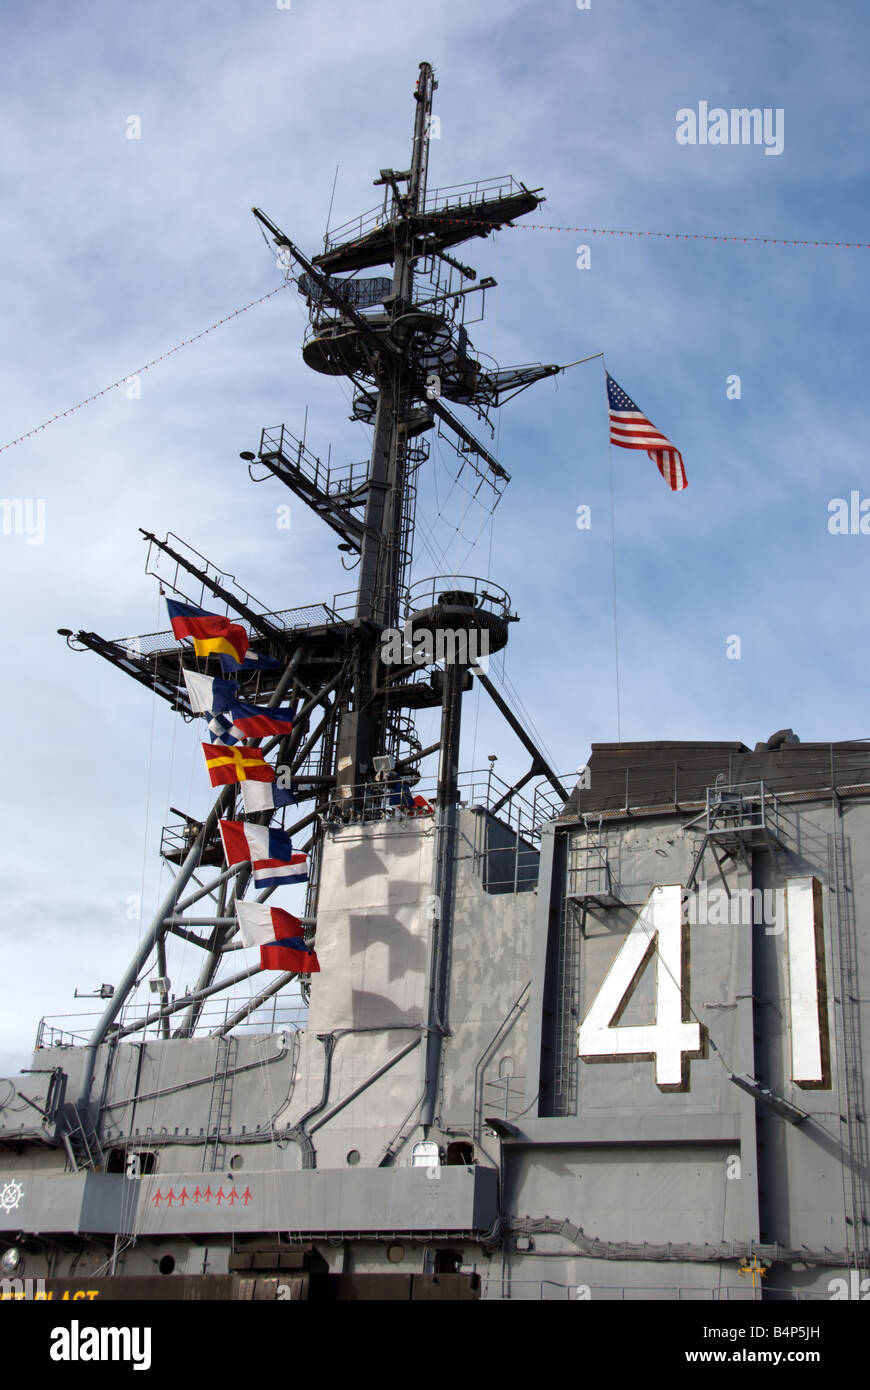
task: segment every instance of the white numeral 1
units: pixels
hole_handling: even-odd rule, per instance
[[[701,1054],[700,1024],[685,1021],[682,991],[683,948],[682,889],[680,885],[655,886],[615,958],[597,994],[578,1029],[578,1053],[582,1058],[619,1060],[655,1056],[655,1080],[659,1087],[680,1088],[683,1084],[683,1059],[686,1054]],[[653,1024],[618,1026],[617,1020],[627,1005],[644,970],[654,957],[656,974],[655,997],[655,1020]]]
[[[830,1054],[825,981],[822,894],[820,882],[811,876],[786,879],[786,902],[791,1052],[791,1077],[799,1085],[806,1087],[823,1087],[830,1084],[827,1075]]]

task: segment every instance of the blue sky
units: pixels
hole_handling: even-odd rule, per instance
[[[169,5],[37,4],[5,19],[0,226],[5,296],[0,445],[34,427],[281,283],[249,210],[257,203],[309,252],[320,249],[336,165],[335,223],[375,205],[378,169],[406,166],[418,61],[436,65],[441,136],[431,144],[430,187],[510,172],[548,195],[533,223],[856,242],[868,236],[866,62],[870,17],[862,5],[613,1],[446,0],[412,8],[395,0]],[[471,339],[501,362],[566,361],[604,350],[610,372],[683,453],[690,488],[672,496],[645,455],[610,449],[601,361],[539,385],[502,410],[495,447],[513,479],[488,530],[484,513],[436,512],[451,456],[442,449],[421,492],[420,511],[451,563],[505,585],[519,613],[505,668],[561,771],[585,763],[592,741],[663,738],[760,739],[788,724],[806,741],[870,736],[865,712],[868,536],[831,536],[827,524],[830,499],[866,493],[866,309],[870,251],[513,230],[464,247],[461,256],[500,283]],[[202,812],[209,798],[195,733],[97,657],[69,653],[55,629],[87,627],[112,638],[166,627],[137,527],[176,532],[276,608],[317,601],[348,587],[330,532],[276,483],[252,486],[237,453],[256,448],[261,426],[285,422],[320,452],[361,460],[369,447],[335,383],[307,371],[298,352],[305,313],[287,290],[144,373],[139,400],[117,390],[0,455],[3,497],[44,501],[45,543],[0,534],[7,724],[5,959],[0,1072],[24,1064],[39,1015],[70,1012],[74,993],[118,977],[167,881],[156,850],[170,804]],[[784,149],[772,158],[759,146],[681,146],[675,139],[677,110],[709,106],[783,109]],[[525,757],[475,694],[466,703],[464,765],[480,766],[493,751],[507,779],[524,770]],[[613,481],[621,709],[615,700],[610,473]],[[194,966],[193,949],[170,964],[174,987],[184,987]],[[293,503],[292,530],[276,530],[275,507]],[[741,376],[741,400],[726,399],[726,377]],[[591,507],[591,530],[575,527],[578,504]],[[726,659],[726,638],[741,637],[741,660]],[[434,566],[422,549],[413,572],[423,578]],[[579,244],[591,249],[590,269],[576,268]],[[126,915],[132,895],[142,896],[142,919]],[[141,139],[127,139],[129,117],[141,118]]]

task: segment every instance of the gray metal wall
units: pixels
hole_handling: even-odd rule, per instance
[[[855,795],[838,809],[823,796],[786,806],[776,858],[761,848],[722,861],[731,898],[809,875],[821,884],[824,989],[831,1044],[825,1085],[801,1086],[791,1079],[788,936],[780,922],[694,920],[682,969],[688,999],[707,1036],[702,1055],[688,1059],[685,1090],[657,1086],[652,1056],[589,1061],[577,1056],[577,1029],[653,885],[687,883],[702,833],[688,813],[660,813],[605,821],[602,841],[623,899],[619,906],[588,904],[585,918],[566,903],[567,865],[588,833],[580,823],[558,822],[545,832],[539,868],[531,857],[520,875],[512,833],[479,810],[462,811],[453,922],[449,1026],[434,1130],[443,1158],[457,1140],[473,1143],[474,1167],[440,1168],[436,1177],[410,1167],[423,1074],[422,1026],[426,1004],[432,839],[426,821],[342,830],[326,856],[317,948],[322,962],[304,1035],[240,1036],[229,1052],[231,1134],[266,1142],[204,1146],[221,1044],[211,1039],[119,1045],[106,1084],[106,1146],[138,1133],[142,1148],[160,1147],[159,1170],[131,1195],[121,1176],[64,1174],[61,1154],[33,1143],[0,1151],[0,1184],[19,1182],[27,1194],[2,1219],[3,1229],[136,1229],[141,1270],[161,1250],[188,1251],[181,1236],[198,1231],[209,1271],[220,1268],[228,1232],[279,1229],[350,1236],[343,1250],[325,1240],[319,1245],[333,1270],[431,1269],[435,1250],[448,1247],[482,1277],[485,1297],[750,1297],[736,1260],[650,1258],[654,1246],[751,1242],[822,1252],[852,1250],[868,1219],[866,1149],[864,1000],[870,996],[866,881],[870,875],[870,802]],[[250,1187],[250,1202],[197,1213],[153,1201],[156,1191],[193,1183],[205,1172]],[[827,1298],[831,1280],[848,1272],[846,1264],[774,1264],[767,1289]],[[731,1071],[751,1076],[810,1116],[798,1126],[764,1108],[728,1078]],[[655,970],[651,963],[639,979],[619,1023],[629,1027],[653,1020]],[[37,1053],[36,1067],[64,1066],[75,1096],[83,1059],[80,1048]],[[522,1223],[549,1216],[601,1244],[585,1255],[565,1232],[522,1232]],[[15,1102],[0,1110],[0,1139],[41,1122]],[[521,1224],[502,1244],[482,1239],[500,1211],[502,1222]],[[708,850],[697,874],[709,892],[723,885]],[[328,1090],[324,1088],[325,1045],[318,1032],[335,1038]],[[31,1075],[22,1088],[39,1103],[48,1078]],[[314,1149],[314,1170],[294,1129],[302,1121]],[[502,891],[512,852],[518,892]],[[102,1048],[95,1086],[99,1094],[110,1049]],[[388,1145],[395,1154],[392,1166],[378,1167]],[[685,904],[697,918],[700,889]],[[356,1235],[378,1229],[381,1241]]]

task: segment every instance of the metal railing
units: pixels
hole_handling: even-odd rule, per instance
[[[725,833],[743,834],[756,832],[767,833],[778,836],[782,824],[776,795],[761,780],[741,783],[715,785],[706,789],[706,833],[714,835]]]
[[[496,201],[516,195],[523,191],[523,185],[511,175],[503,175],[455,185],[448,185],[431,191],[427,196],[425,202],[425,212],[435,212],[457,207],[478,205],[482,203]]]
[[[640,762],[600,771],[597,792],[602,794],[602,806],[584,814],[593,818],[615,819],[631,814],[654,814],[669,808],[706,811],[708,791],[726,791],[744,787],[758,792],[760,781],[742,783],[736,779],[755,755],[745,751],[731,752],[721,760],[722,780],[717,789],[712,785],[716,767],[708,753]],[[771,783],[775,783],[776,814],[781,817],[783,806],[796,800],[813,799],[818,795],[863,796],[870,794],[870,741],[860,747],[820,744],[811,757],[804,751],[774,770],[763,784],[768,807],[774,794]],[[768,817],[767,829],[773,838],[777,827]],[[580,789],[596,790],[595,782]],[[606,791],[601,783],[606,779]]]
[[[539,865],[539,846],[529,833],[528,837],[515,825],[509,828],[507,835],[493,833],[493,823],[487,816],[479,815],[475,820],[472,844],[474,865],[485,891],[492,894],[528,891],[537,885]]]
[[[342,279],[331,279],[330,284],[331,288],[345,303],[351,305],[359,311],[382,305],[392,292],[392,279],[386,275],[361,279],[354,278]],[[332,301],[326,297],[322,288],[306,272],[297,278],[288,274],[288,279],[295,281],[299,290],[306,298],[312,312],[318,311],[325,301],[333,309]]]
[[[347,464],[333,464],[329,460],[325,463],[315,455],[294,435],[283,424],[277,427],[264,428],[261,433],[260,450],[261,459],[270,458],[277,459],[301,475],[321,494],[329,496],[341,496],[362,487],[368,482],[369,460]],[[267,476],[272,476],[271,469]]]
[[[262,615],[266,620],[286,633],[293,633],[314,626],[326,625],[340,620],[338,612],[324,602],[290,609],[269,612]],[[168,630],[134,636],[129,636],[111,639],[112,644],[132,656],[149,656],[184,651],[172,631]],[[196,600],[196,606],[202,606],[207,612],[222,607],[211,595],[205,594]],[[230,611],[231,621],[240,626],[257,642],[258,636],[245,619]]]
[[[420,580],[411,585],[405,597],[405,614],[407,618],[413,612],[436,607],[441,596],[445,594],[457,595],[455,602],[476,610],[493,613],[503,621],[509,621],[513,618],[511,599],[506,590],[488,580],[468,575],[438,575]]]
[[[355,590],[343,591],[333,595],[331,604],[336,620],[346,620],[355,618],[358,604],[358,592]]]
[[[422,211],[429,214],[467,207],[473,207],[511,197],[523,191],[523,185],[510,174],[444,187],[427,192]],[[383,203],[364,212],[357,217],[328,231],[324,243],[324,254],[344,243],[359,239],[393,219],[392,211]]]
[[[495,1277],[481,1270],[481,1299],[498,1300],[551,1301],[658,1301],[750,1302],[759,1300],[751,1287],[724,1286],[708,1288],[680,1285],[625,1286],[621,1285],[589,1285],[576,1282],[566,1284],[552,1279],[533,1280]],[[795,1298],[806,1296],[796,1291],[780,1290]],[[809,1296],[830,1298],[829,1294]],[[565,1255],[567,1261],[573,1256]]]
[[[329,495],[341,497],[356,492],[368,483],[370,464],[368,459],[357,462],[330,467],[327,489]]]
[[[189,852],[199,835],[202,824],[191,820],[168,825],[163,827],[161,832],[160,857],[174,859],[179,862]],[[199,863],[207,863],[207,859],[201,858]]]
[[[100,1016],[96,1014],[77,1016],[45,1016],[39,1021],[35,1043],[35,1049],[81,1046],[87,1044],[90,1034],[80,1034],[56,1025],[52,1022],[52,1018],[82,1017],[95,1019]]]
[[[611,870],[606,848],[599,843],[582,845],[572,844],[569,848],[569,855],[566,876],[566,893],[568,897],[591,899],[608,899],[613,895]]]
[[[181,594],[195,605],[214,603],[214,599],[206,584],[201,581],[197,582],[196,576],[179,560],[168,554],[154,540],[150,540],[145,573],[157,578],[175,592]],[[235,575],[220,569],[192,546],[174,533],[167,532],[166,542],[191,565],[222,588],[235,595],[245,607],[266,617],[265,606],[235,579]],[[191,592],[198,596],[190,598]]]
[[[281,991],[263,1004],[233,1029],[233,1033],[273,1033],[281,1030],[300,1031],[306,1023],[308,1007],[297,993],[286,996]],[[35,1049],[83,1046],[87,1044],[100,1017],[98,1013],[84,1012],[80,1014],[45,1016],[38,1022]],[[194,1035],[203,1038],[226,1024],[235,1012],[250,1003],[251,993],[243,995],[235,991],[205,1000]],[[118,1022],[121,1029],[143,1020],[160,1006],[156,998],[150,1003],[134,1001],[122,1008]],[[160,1022],[154,1021],[146,1031],[160,1036]],[[170,1016],[170,1026],[174,1018],[181,1019],[182,1014],[180,1010],[177,1016]]]
[[[391,781],[361,783],[348,789],[343,795],[338,788],[332,793],[323,817],[327,824],[352,823],[406,818],[429,819],[437,805],[437,780],[434,776],[422,779],[413,785],[412,795],[423,799],[431,809],[401,805],[401,792],[397,793],[397,784],[401,779],[401,774]],[[539,841],[543,825],[557,817],[563,803],[547,782],[539,782],[530,796],[526,792],[513,791],[496,814],[500,821],[531,843]],[[460,809],[491,809],[511,791],[511,787],[491,770],[480,769],[460,774],[458,785]]]

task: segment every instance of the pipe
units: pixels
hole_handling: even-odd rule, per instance
[[[194,1000],[186,1017],[176,1032],[177,1037],[190,1037],[198,1022],[201,1011],[195,1004],[201,997],[199,991],[210,985],[218,968],[221,958],[219,947],[222,943],[216,928],[212,938],[213,944],[209,947],[198,977],[194,994],[187,997]],[[307,650],[301,644],[296,650],[288,663],[267,704],[268,709],[278,705],[292,682]],[[237,898],[240,890],[244,893],[247,877],[245,870],[250,870],[250,865],[243,865],[235,885]],[[264,755],[280,742],[280,734],[262,748]],[[235,785],[227,788],[231,795],[231,806],[235,803]],[[253,744],[257,744],[259,740],[249,740]]]
[[[81,1093],[78,1104],[87,1108],[95,1071],[97,1050],[137,981],[140,972],[145,965],[158,938],[165,931],[164,920],[172,914],[180,892],[198,866],[203,847],[214,830],[221,815],[233,804],[235,793],[233,787],[226,787],[220,794],[202,826],[195,841],[140,944],[121,981],[98,1023],[87,1045]]]
[[[310,1126],[308,1133],[312,1134],[318,1129],[329,1122],[343,1109],[354,1100],[415,1048],[420,1044],[420,1038],[419,1034],[396,1053],[389,1058],[378,1068]]]
[[[334,1034],[317,1035],[324,1046],[324,1068],[322,1093],[320,1101],[304,1114],[295,1126],[289,1127],[281,1132],[280,1138],[291,1139],[298,1143],[302,1151],[302,1169],[316,1169],[316,1153],[313,1142],[304,1127],[306,1122],[325,1108],[327,1102],[331,1080],[331,1070],[332,1056],[337,1042]]]
[[[180,999],[148,1015],[142,1020],[118,1030],[115,1036],[117,1040],[139,1031],[162,1019],[194,1003],[198,1003],[216,992],[230,987],[261,971],[261,965],[256,965],[206,988],[184,996]]]
[[[515,1014],[522,1008],[522,1002],[530,987],[530,982],[527,982],[496,1030],[477,1062],[474,1073],[472,1137],[473,1142],[480,1147],[479,1134],[482,1126],[481,1122],[479,1100],[480,1083],[482,1072],[488,1061],[492,1052],[511,1024]]]
[[[534,771],[539,771],[546,776],[554,790],[567,801],[570,796],[549,764],[505,701],[488,678],[480,669],[475,669],[475,676],[534,759]]]
[[[234,1014],[229,1017],[221,1027],[214,1031],[210,1036],[215,1037],[223,1037],[238,1023],[242,1021],[258,1007],[296,977],[295,972],[287,972],[282,974],[265,989],[261,991],[245,1005]]]
[[[491,815],[497,815],[500,809],[537,774],[537,769],[533,766],[520,780],[511,786],[501,798],[491,808]]]
[[[231,866],[225,870],[207,886],[202,888],[175,904],[175,912],[180,914],[203,897],[210,894],[225,882],[238,874],[243,866],[241,864]]]
[[[121,1100],[110,1102],[104,1107],[106,1111],[122,1109],[129,1105],[135,1106],[138,1102],[149,1101],[195,1087],[213,1083],[214,1073],[198,1077],[143,1094],[138,1094],[138,1084],[141,1067],[141,1061],[136,1082],[137,1093],[131,1099],[127,1097]],[[260,1068],[282,1059],[287,1053],[287,1047],[283,1044],[279,1050],[270,1056],[229,1069],[226,1073],[226,1077],[233,1077],[242,1073]],[[133,1044],[139,1046],[141,1059],[145,1046],[144,1044]],[[133,1128],[133,1116],[131,1113],[130,1126],[131,1133]]]
[[[447,663],[444,670],[442,695],[441,750],[438,779],[433,882],[433,906],[429,963],[428,1032],[424,1066],[425,1093],[421,1109],[421,1124],[428,1127],[433,1123],[437,1101],[446,1013],[449,999],[450,957],[458,812],[458,764],[463,686],[466,667],[459,663]]]
[[[527,1217],[507,1218],[502,1225],[502,1233],[523,1234],[552,1234],[564,1236],[584,1258],[629,1261],[712,1263],[755,1256],[773,1263],[799,1263],[850,1268],[854,1266],[855,1255],[853,1251],[811,1250],[805,1247],[793,1249],[775,1244],[765,1244],[754,1240],[723,1241],[715,1245],[682,1243],[659,1244],[606,1241],[587,1236],[583,1229],[566,1220]]]

